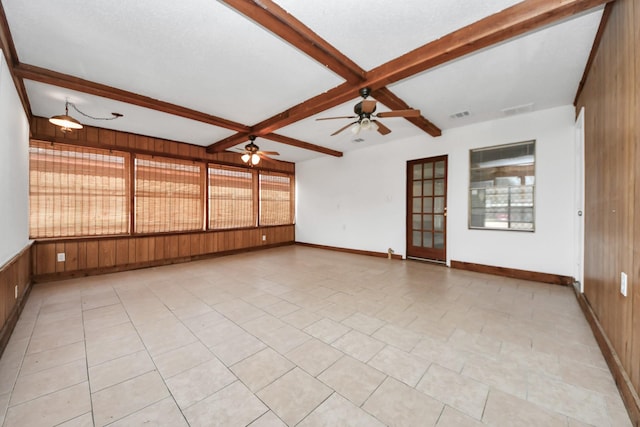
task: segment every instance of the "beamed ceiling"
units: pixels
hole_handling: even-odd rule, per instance
[[[107,117],[114,111],[125,115],[116,121],[98,121],[69,112],[84,124],[206,146],[210,151],[235,150],[246,145],[248,135],[256,135],[259,148],[281,152],[280,160],[298,162],[322,156],[341,156],[344,152],[418,136],[428,142],[453,128],[517,113],[571,104],[576,96],[609,0],[497,0],[483,1],[453,0],[315,0],[191,0],[179,2],[171,0],[113,0],[101,2],[81,0],[1,0],[0,16],[2,47],[27,114],[45,117],[64,113],[65,99],[93,117]],[[349,123],[350,119],[315,121],[318,117],[351,116],[362,87],[370,87],[379,112],[407,108],[420,109],[421,117],[380,119],[392,132],[385,136],[369,130],[356,135],[347,130],[333,137],[329,135]]]

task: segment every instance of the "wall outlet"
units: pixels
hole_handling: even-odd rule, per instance
[[[623,272],[621,272],[620,289],[621,294],[626,297],[627,295],[627,274]]]
[[[14,294],[16,300],[18,297],[18,285],[15,285],[15,289]]]
[[[266,235],[262,235],[262,241],[266,241],[267,239],[266,240]]]
[[[65,254],[66,253],[57,253],[57,262],[65,262],[66,259]]]

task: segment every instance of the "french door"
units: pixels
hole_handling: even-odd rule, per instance
[[[446,262],[446,256],[447,176],[447,156],[439,156],[426,159],[407,161],[407,219],[406,223],[407,241],[407,257]]]

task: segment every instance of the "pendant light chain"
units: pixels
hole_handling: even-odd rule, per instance
[[[66,100],[66,104],[71,106],[75,111],[84,116],[91,119],[96,120],[114,120],[118,118],[124,116],[121,114],[112,112],[112,117],[95,117],[85,113],[79,110],[74,103],[67,101]]]

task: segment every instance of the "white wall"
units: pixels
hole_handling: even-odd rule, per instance
[[[565,106],[467,126],[444,132],[440,138],[417,137],[348,152],[341,158],[325,157],[296,164],[297,206],[296,241],[345,248],[382,252],[390,248],[404,256],[406,252],[406,161],[447,154],[449,163],[447,242],[447,263],[453,260],[571,276],[573,272],[574,128],[574,106]],[[469,230],[467,218],[468,207],[469,149],[523,141],[536,139],[536,179],[535,202],[536,232]]]
[[[0,50],[0,201],[0,268],[29,244],[29,189],[28,184],[29,174],[28,155],[29,133],[29,124],[5,60]]]

